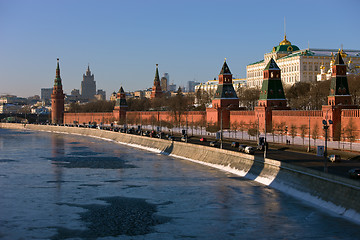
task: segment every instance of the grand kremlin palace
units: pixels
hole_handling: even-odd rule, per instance
[[[298,82],[317,82],[317,75],[320,74],[320,68],[322,67],[326,72],[331,71],[331,64],[333,64],[334,56],[339,50],[333,49],[319,49],[311,48],[300,50],[296,45],[292,45],[290,41],[287,40],[285,35],[283,40],[277,46],[273,47],[272,52],[264,54],[264,59],[260,61],[247,65],[247,87],[256,87],[261,88],[263,79],[263,71],[266,65],[272,57],[274,59],[281,70],[282,81],[284,85],[292,85]],[[349,65],[350,64],[359,68],[360,62],[360,50],[346,50],[341,49],[340,51],[345,63]]]

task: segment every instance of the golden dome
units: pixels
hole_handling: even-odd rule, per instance
[[[321,64],[320,69],[325,69],[325,67],[326,66],[322,65]]]
[[[284,35],[284,40],[279,43],[279,45],[291,45],[291,42],[286,39],[286,35]]]

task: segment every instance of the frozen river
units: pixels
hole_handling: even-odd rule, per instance
[[[39,132],[22,132],[14,130],[0,129],[0,239],[192,239],[359,239],[359,226],[342,218],[332,215],[278,191],[234,175],[191,162],[153,153],[98,139],[72,135],[55,134]]]

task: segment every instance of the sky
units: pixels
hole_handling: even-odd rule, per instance
[[[121,85],[128,92],[152,87],[157,63],[159,65],[159,74],[169,73],[171,83],[183,86],[189,81],[205,82],[218,76],[225,58],[234,77],[239,78],[246,78],[246,65],[263,59],[264,54],[269,52],[284,38],[284,17],[286,21],[286,33],[288,41],[302,49],[309,48],[329,48],[360,49],[359,13],[360,1],[356,0],[282,1],[198,0],[61,0],[0,0],[0,95],[9,94],[26,97],[40,94],[40,89],[53,87],[56,65],[56,58],[60,58],[61,76],[65,93],[70,94],[72,89],[80,89],[82,76],[86,71],[88,64],[95,77],[97,88],[105,90],[108,98],[113,91],[118,91]]]

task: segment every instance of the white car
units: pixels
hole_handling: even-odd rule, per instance
[[[245,149],[245,153],[252,154],[254,154],[255,150],[256,149],[250,146],[247,146]]]

